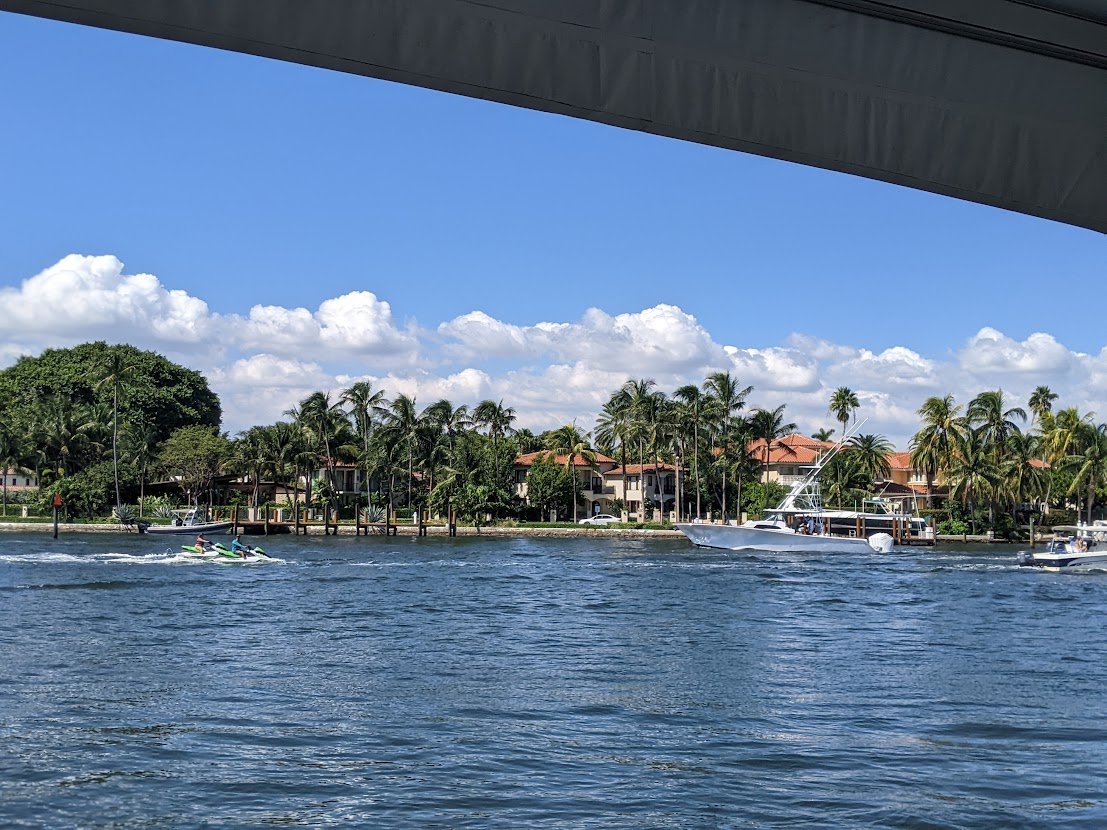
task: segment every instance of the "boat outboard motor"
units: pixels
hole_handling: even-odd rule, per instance
[[[884,533],[875,533],[867,539],[868,543],[873,550],[878,553],[891,553],[894,547],[894,539],[890,534]]]

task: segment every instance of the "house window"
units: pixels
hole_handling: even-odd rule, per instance
[[[640,478],[637,474],[632,476],[628,476],[627,481],[627,490],[638,490],[639,488]]]
[[[527,470],[523,469],[519,469],[515,471],[515,483],[525,483],[527,476]]]

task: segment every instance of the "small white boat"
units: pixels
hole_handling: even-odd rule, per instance
[[[934,541],[934,531],[923,519],[904,513],[895,513],[887,503],[875,499],[864,503],[864,510],[828,510],[823,507],[818,481],[819,473],[844,445],[848,435],[844,436],[800,481],[795,483],[780,504],[768,511],[763,519],[721,524],[694,522],[674,525],[694,544],[702,547],[773,552],[825,552],[872,551],[887,553],[893,551],[896,541]]]
[[[156,534],[191,534],[195,535],[228,531],[234,523],[230,521],[207,521],[206,511],[194,508],[185,510],[173,510],[174,520],[169,525],[157,525],[144,522],[138,523],[139,533]]]
[[[1030,550],[1018,552],[1019,566],[1034,567],[1054,572],[1073,571],[1107,570],[1107,522],[1099,519],[1091,525],[1054,526],[1054,537],[1043,551]]]

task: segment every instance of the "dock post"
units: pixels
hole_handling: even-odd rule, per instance
[[[294,523],[294,535],[299,536],[300,534],[300,503],[297,495],[293,505]]]
[[[232,533],[236,535],[239,533],[238,524],[238,516],[239,508],[238,504],[233,506],[232,521]]]
[[[265,536],[269,536],[270,524],[270,509],[267,503],[264,509],[264,530],[263,532]]]
[[[863,538],[862,531],[862,520],[860,516],[857,516],[855,523],[855,538]]]
[[[448,525],[448,533],[449,537],[456,537],[457,533],[456,515],[456,511],[451,508],[449,512]]]
[[[421,508],[417,508],[418,524],[418,535],[421,537],[427,535],[427,529],[426,527],[424,510]]]

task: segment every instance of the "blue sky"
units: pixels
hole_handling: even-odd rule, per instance
[[[32,305],[0,335],[0,359],[95,337],[154,348],[205,372],[227,400],[229,430],[276,419],[296,395],[365,377],[421,400],[501,397],[536,429],[574,418],[589,426],[597,404],[628,376],[655,376],[663,389],[728,367],[756,386],[755,405],[785,404],[804,430],[826,424],[826,390],[844,384],[859,391],[874,427],[902,445],[912,430],[909,416],[926,395],[952,391],[961,399],[1000,385],[1015,398],[1042,382],[1062,393],[1060,404],[1107,412],[1107,387],[1097,386],[1105,343],[1097,294],[1107,268],[1106,238],[1093,232],[871,181],[535,112],[231,53],[0,13],[0,73],[4,87],[0,152],[6,160],[0,221],[0,286],[8,303]],[[108,308],[115,293],[128,299],[123,310]]]

